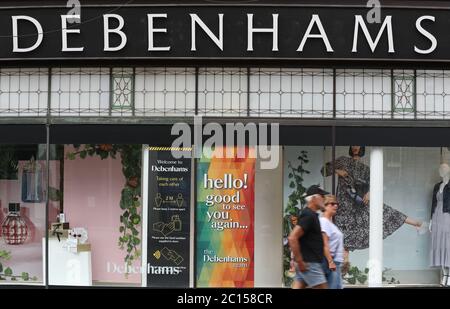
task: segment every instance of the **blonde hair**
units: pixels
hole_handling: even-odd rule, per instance
[[[329,203],[337,203],[337,199],[335,195],[327,195],[326,197],[325,195],[324,205],[327,205]]]

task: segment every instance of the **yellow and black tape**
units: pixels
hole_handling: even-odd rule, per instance
[[[149,146],[148,149],[150,151],[190,151],[193,149],[190,147],[161,147]]]

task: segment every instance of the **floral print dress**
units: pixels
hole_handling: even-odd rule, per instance
[[[359,249],[365,249],[369,247],[369,225],[370,203],[366,205],[359,205],[352,196],[349,190],[353,185],[346,179],[342,177],[338,177],[337,192],[337,198],[339,203],[339,207],[334,219],[335,223],[344,235],[344,249],[351,251]],[[369,185],[370,177],[370,168],[358,160],[348,157],[341,156],[335,160],[335,169],[345,170],[352,180],[360,180]],[[404,224],[407,216],[389,206],[384,204],[383,209],[383,238],[389,236]],[[324,176],[330,176],[333,174],[332,163],[330,162],[325,165],[324,172]]]

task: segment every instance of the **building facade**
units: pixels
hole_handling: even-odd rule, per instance
[[[343,216],[337,221],[344,234],[348,257],[344,279],[346,286],[447,286],[450,263],[450,221],[445,196],[450,160],[450,87],[448,21],[449,2],[386,1],[379,7],[356,1],[340,1],[339,5],[318,1],[264,1],[227,3],[219,1],[136,1],[132,3],[110,0],[79,4],[75,1],[49,1],[45,6],[27,0],[0,6],[0,157],[0,218],[3,222],[0,246],[0,278],[2,283],[44,286],[73,285],[110,285],[164,287],[288,287],[293,277],[292,262],[286,238],[305,202],[301,196],[307,186],[320,183],[326,190],[338,194]],[[190,138],[180,151],[193,154],[217,130],[241,123],[248,135],[259,134],[258,144],[246,143],[244,158],[240,160],[198,157],[177,159],[171,151],[180,132],[172,130],[175,123],[195,130],[199,120],[215,129],[203,130],[203,139]],[[268,158],[251,156],[279,136],[279,148],[272,148],[280,163],[269,169],[260,164]],[[348,193],[359,180],[370,194],[370,203],[358,204],[360,195]],[[350,160],[355,144],[366,150],[358,162]],[[336,170],[343,170],[353,178],[350,185]],[[225,141],[231,134],[226,129],[220,139]]]

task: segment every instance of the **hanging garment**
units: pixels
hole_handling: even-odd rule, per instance
[[[334,219],[335,223],[344,235],[344,247],[350,251],[365,249],[369,247],[369,225],[370,205],[363,204],[361,200],[370,187],[370,168],[366,165],[358,160],[348,157],[339,157],[334,161],[335,169],[345,170],[349,177],[345,178],[339,176],[337,186],[337,197],[339,204],[339,209]],[[404,224],[407,216],[401,212],[385,204],[383,206],[383,239],[392,234]],[[322,171],[324,176],[329,176],[333,175],[332,163],[328,162]]]
[[[43,170],[41,165],[32,158],[24,167],[22,173],[22,193],[21,191],[22,202],[31,203],[39,203],[44,201],[43,180]]]

